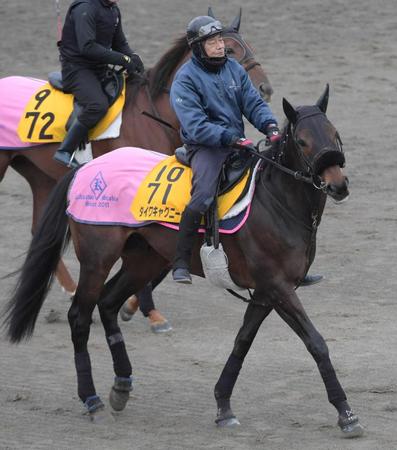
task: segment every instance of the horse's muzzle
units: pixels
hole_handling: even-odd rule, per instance
[[[344,177],[342,181],[338,183],[328,183],[326,187],[326,192],[334,201],[336,204],[342,203],[348,200],[349,195],[349,191],[348,187],[349,185],[349,181],[347,177]]]
[[[269,103],[271,101],[271,97],[274,91],[270,84],[265,82],[263,82],[258,86],[258,90],[262,99]]]

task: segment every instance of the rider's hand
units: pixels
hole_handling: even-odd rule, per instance
[[[138,54],[133,53],[131,56],[131,60],[135,65],[135,71],[140,74],[143,74],[145,69],[144,70],[144,65],[142,60]]]
[[[265,133],[270,144],[273,144],[281,140],[281,134],[277,124],[273,123],[271,123],[265,128]]]
[[[137,54],[133,54],[132,56],[123,55],[124,60],[122,65],[126,70],[128,74],[129,75],[131,75],[137,73],[143,73],[144,69],[143,63],[141,59]]]

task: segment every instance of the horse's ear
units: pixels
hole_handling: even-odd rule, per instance
[[[283,109],[286,116],[290,123],[295,124],[297,119],[297,113],[293,106],[284,98],[283,99]]]
[[[215,19],[216,18],[212,10],[212,8],[210,5],[208,8],[208,16],[209,16]]]
[[[238,15],[236,16],[230,26],[230,28],[236,32],[239,32],[240,25],[242,12],[242,8],[240,7]]]
[[[327,83],[326,87],[323,93],[316,103],[316,107],[317,105],[323,113],[326,113],[329,97],[329,84]]]

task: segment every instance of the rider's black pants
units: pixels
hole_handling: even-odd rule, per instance
[[[62,78],[65,91],[72,93],[75,97],[82,109],[78,117],[79,122],[86,126],[89,129],[93,128],[105,115],[109,107],[109,102],[108,98],[104,92],[100,81],[104,74],[104,69],[97,70],[80,67],[65,62],[62,66]]]

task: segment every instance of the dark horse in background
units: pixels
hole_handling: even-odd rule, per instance
[[[270,149],[268,155],[277,165],[263,164],[258,176],[250,214],[245,224],[234,235],[221,235],[221,241],[228,258],[231,277],[238,286],[255,289],[232,352],[215,387],[215,393],[218,409],[216,422],[220,425],[232,425],[238,422],[230,407],[232,391],[245,358],[261,324],[274,309],[301,339],[316,362],[325,385],[329,402],[338,410],[338,423],[344,435],[351,437],[362,434],[363,429],[349,405],[331,362],[327,345],[308,317],[296,293],[296,288],[304,277],[314,258],[317,228],[321,219],[327,195],[338,201],[348,197],[348,182],[341,169],[345,161],[338,133],[326,116],[328,87],[315,105],[295,108],[284,98],[284,110],[288,119],[282,133],[282,141]],[[134,228],[119,226],[103,226],[78,223],[65,215],[68,187],[75,173],[69,173],[55,188],[31,243],[15,292],[9,303],[5,320],[9,341],[14,342],[30,337],[63,249],[71,236],[80,265],[80,277],[75,295],[68,314],[74,348],[79,396],[93,417],[104,409],[103,404],[95,390],[87,346],[93,309],[98,306],[113,361],[116,378],[110,394],[110,404],[116,410],[123,410],[129,397],[132,369],[118,322],[118,312],[126,296],[138,291],[162,272],[173,259],[176,246],[177,232],[157,224]],[[192,273],[203,277],[199,251],[204,238],[198,234],[192,259]],[[105,284],[110,270],[121,256],[122,266],[118,273]]]
[[[180,66],[191,54],[185,36],[175,41],[175,43],[145,75],[144,79],[131,79],[127,84],[126,100],[123,111],[120,134],[119,138],[92,142],[93,157],[96,157],[120,147],[133,146],[148,149],[158,148],[160,152],[171,155],[181,143],[178,131],[179,123],[169,104],[169,89],[175,73]],[[33,208],[32,231],[34,230],[49,194],[57,182],[68,170],[53,160],[53,155],[59,144],[46,144],[23,149],[0,150],[0,181],[2,180],[9,165],[26,179],[30,186],[33,194]],[[253,83],[265,100],[269,100],[273,91],[266,74],[259,63],[255,59],[252,49],[239,34],[241,15],[241,10],[231,23],[224,34],[225,45],[229,56],[235,58],[247,71]],[[76,286],[61,259],[56,274],[61,285],[69,293],[74,293]],[[173,129],[142,114],[143,110],[162,119],[171,125]],[[151,317],[156,322],[161,323],[163,316],[154,308]],[[145,296],[151,298],[151,292],[146,290]],[[210,8],[208,14],[213,15]]]

